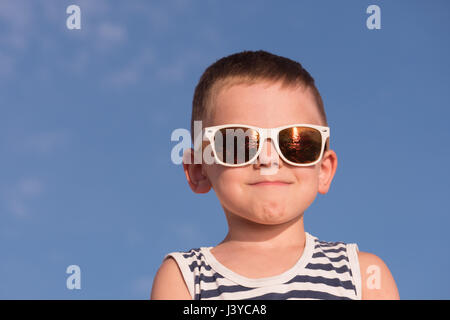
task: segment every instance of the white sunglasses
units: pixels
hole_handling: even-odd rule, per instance
[[[319,162],[322,158],[327,140],[330,136],[330,128],[324,126],[308,124],[295,124],[283,126],[275,128],[263,128],[239,124],[228,124],[204,128],[203,140],[208,139],[212,148],[215,160],[219,164],[230,167],[236,167],[245,166],[254,162],[260,154],[265,140],[269,138],[273,141],[279,156],[287,163],[294,166],[312,166]]]

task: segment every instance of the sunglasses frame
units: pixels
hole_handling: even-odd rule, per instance
[[[293,166],[303,167],[316,165],[322,158],[324,153],[324,150],[327,140],[330,136],[330,127],[310,124],[294,124],[273,128],[262,128],[254,126],[239,124],[226,124],[217,126],[205,127],[204,130],[203,140],[207,139],[211,145],[215,160],[218,164],[229,167],[240,167],[252,164],[258,159],[265,141],[269,138],[274,142],[275,148],[280,158],[285,162]],[[246,162],[238,164],[229,164],[221,161],[216,152],[215,148],[214,139],[215,135],[218,130],[231,127],[236,127],[252,129],[258,132],[260,139],[258,149],[254,156]],[[290,161],[283,155],[279,147],[278,138],[279,132],[287,128],[291,128],[294,127],[303,127],[315,129],[319,131],[321,135],[322,143],[320,155],[316,161],[305,164],[301,164]]]

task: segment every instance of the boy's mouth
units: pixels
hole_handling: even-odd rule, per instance
[[[250,183],[249,185],[256,186],[286,186],[292,183],[289,182],[276,180],[272,181],[266,180],[262,180],[264,181],[259,181],[254,183]]]

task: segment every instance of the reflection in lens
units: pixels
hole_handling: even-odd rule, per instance
[[[254,157],[258,149],[259,143],[259,135],[257,131],[249,128],[241,127],[227,127],[229,128],[224,128],[217,131],[214,137],[214,144],[217,156],[223,162],[229,164],[242,164],[248,161]]]
[[[312,163],[318,159],[320,155],[322,143],[321,133],[316,129],[305,127],[294,127],[290,128],[287,128],[280,131],[278,138],[280,150],[285,157],[290,161],[295,163],[304,164]]]

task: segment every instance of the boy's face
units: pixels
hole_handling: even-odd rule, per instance
[[[271,140],[265,140],[263,150],[256,163],[242,167],[230,168],[215,163],[211,165],[206,164],[185,166],[185,170],[192,189],[198,193],[208,192],[212,186],[227,215],[234,215],[255,222],[263,224],[277,224],[289,221],[299,216],[309,207],[316,197],[317,192],[325,193],[327,192],[336,168],[337,160],[335,153],[331,150],[325,153],[322,161],[313,166],[305,167],[295,167],[284,162],[279,156]],[[208,119],[203,123],[203,127],[235,123],[255,126],[265,128],[272,128],[291,124],[300,123],[324,125],[320,121],[320,116],[313,97],[309,90],[288,88],[281,89],[280,84],[275,83],[260,82],[252,85],[238,84],[223,88],[217,94],[211,106],[213,111]],[[264,180],[281,181],[281,184],[256,184]]]

